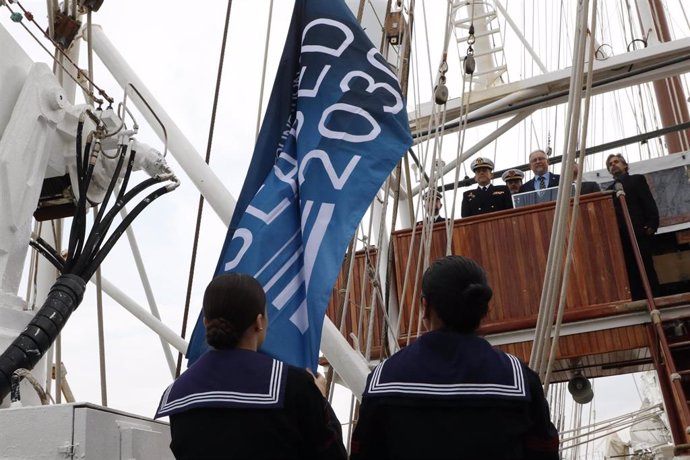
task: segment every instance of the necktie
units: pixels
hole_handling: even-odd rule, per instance
[[[539,183],[539,188],[542,189],[546,188],[545,180],[544,176],[540,176],[538,179]]]
[[[482,186],[482,191],[486,192],[487,190],[487,186]]]

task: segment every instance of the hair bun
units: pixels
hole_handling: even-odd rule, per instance
[[[240,337],[238,332],[231,322],[224,318],[218,317],[207,321],[206,328],[206,338],[209,345],[215,348],[233,348],[239,341]]]
[[[488,303],[491,298],[493,293],[491,288],[487,284],[471,283],[467,286],[466,286],[462,293],[462,297],[464,301],[472,304],[477,303]]]

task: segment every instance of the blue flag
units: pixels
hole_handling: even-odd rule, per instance
[[[250,167],[232,219],[216,272],[220,274],[231,271],[251,274],[262,284],[267,295],[268,332],[263,351],[290,364],[316,370],[324,315],[348,243],[377,191],[412,142],[404,103],[397,79],[360,27],[343,1],[297,0],[286,42],[269,103]],[[206,350],[205,333],[200,317],[193,332],[187,356],[191,363]]]

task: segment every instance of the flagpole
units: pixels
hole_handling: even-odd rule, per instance
[[[342,378],[345,385],[360,400],[365,387],[366,378],[369,373],[369,368],[365,359],[360,353],[354,350],[328,317],[326,316],[323,324],[321,344],[321,350],[331,366],[335,369],[338,375]]]

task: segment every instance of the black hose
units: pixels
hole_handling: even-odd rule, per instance
[[[91,134],[85,147],[82,161],[86,168],[82,175],[78,175],[78,180],[79,198],[71,226],[68,249],[69,258],[66,264],[67,272],[70,272],[71,267],[75,258],[79,258],[85,238],[86,218],[86,196],[88,185],[95,166],[88,164],[88,154],[92,146]]]
[[[93,227],[88,239],[84,245],[83,251],[84,257],[80,257],[70,268],[70,272],[75,273],[81,273],[89,262],[94,258],[114,219],[123,207],[130,201],[140,192],[150,186],[161,182],[160,178],[149,178],[136,185],[132,190],[126,193],[122,199],[117,201],[98,225]],[[144,207],[149,204],[147,202]]]
[[[82,177],[83,173],[82,150],[82,138],[84,122],[80,120],[77,125],[76,142],[76,161],[77,175],[78,181]]]
[[[126,170],[120,188],[116,201],[121,200],[124,194],[130,178],[133,168],[136,152],[137,151],[131,150]]]
[[[50,347],[62,329],[71,314],[81,302],[85,289],[85,281],[77,275],[67,274],[59,277],[52,287],[44,304],[27,326],[5,351],[0,356],[0,401],[10,392],[12,376],[15,370],[21,368],[32,369]]]
[[[86,279],[90,278],[118,240],[126,229],[131,223],[151,202],[170,191],[169,187],[165,186],[152,192],[137,205],[133,210],[128,213],[126,217],[115,230],[100,250],[94,257],[92,261],[83,269],[83,275]]]
[[[39,241],[30,240],[29,245],[38,251],[42,255],[61,273],[64,269],[64,263],[61,258],[57,258],[52,252],[38,242]]]
[[[108,203],[110,197],[119,178],[119,175],[123,165],[127,148],[126,144],[122,144],[119,148],[119,154],[118,159],[115,170],[109,184],[108,188],[100,205],[100,207],[96,217],[94,221],[94,227],[100,223]]]

